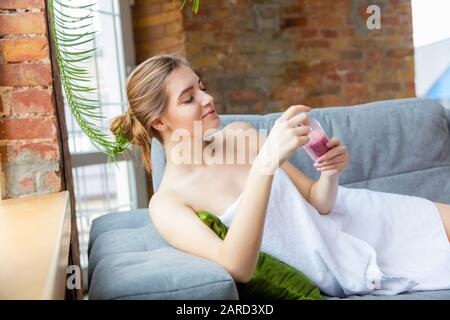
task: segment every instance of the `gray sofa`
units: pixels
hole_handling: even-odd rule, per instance
[[[339,137],[349,150],[350,158],[349,166],[341,175],[340,184],[347,187],[368,189],[424,197],[434,201],[450,203],[450,112],[432,100],[405,99],[382,101],[354,106],[313,109],[309,114],[321,122],[329,135]],[[89,244],[89,299],[239,299],[234,280],[221,266],[205,259],[175,249],[159,236],[150,220],[147,209],[139,209],[129,212],[113,212],[97,218],[92,225]],[[400,294],[395,296],[351,296],[344,299],[450,299],[450,290],[443,290]],[[256,128],[270,128],[281,113],[262,115],[222,115],[222,126],[234,121],[248,121]],[[154,191],[158,189],[165,165],[164,153],[160,144],[154,139],[152,149],[152,158],[154,169],[153,179]],[[315,181],[319,176],[305,152],[299,149],[289,160]],[[325,295],[324,299],[341,299]]]

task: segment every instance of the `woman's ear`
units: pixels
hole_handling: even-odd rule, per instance
[[[157,117],[151,122],[151,126],[156,130],[161,131],[163,131],[167,129],[167,124],[161,118]]]

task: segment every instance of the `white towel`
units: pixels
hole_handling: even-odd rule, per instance
[[[450,289],[450,246],[437,207],[429,200],[418,197],[339,186],[336,202],[329,215],[321,215],[301,195],[287,174],[280,167],[275,174],[267,210],[261,250],[298,269],[311,279],[325,295],[342,297],[355,294],[392,295],[408,291]],[[226,225],[230,226],[242,195],[219,217]]]

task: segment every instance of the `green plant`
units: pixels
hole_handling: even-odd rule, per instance
[[[90,81],[89,73],[86,67],[81,64],[92,58],[92,53],[96,51],[95,47],[85,50],[79,47],[95,41],[95,31],[85,31],[93,29],[92,15],[77,16],[73,11],[88,10],[97,3],[80,5],[71,0],[48,0],[48,10],[50,21],[51,32],[53,36],[56,57],[59,67],[63,91],[72,115],[81,129],[88,137],[98,151],[108,154],[108,162],[113,161],[115,164],[117,155],[129,150],[131,146],[130,142],[122,135],[120,129],[116,132],[114,136],[104,133],[98,125],[92,122],[105,118],[100,113],[100,101],[95,99],[89,99],[86,95],[94,92],[98,89],[81,83]],[[197,14],[201,0],[189,0],[192,5],[193,12]],[[177,0],[181,2],[180,10],[183,10],[186,0]],[[55,8],[56,3],[61,9]]]
[[[124,151],[129,149],[130,145],[128,141],[120,135],[120,131],[116,138],[103,132],[94,122],[106,117],[100,115],[100,108],[99,101],[95,99],[90,99],[85,95],[95,92],[96,88],[81,83],[90,81],[89,73],[86,67],[82,63],[92,58],[92,54],[97,48],[92,48],[87,50],[79,49],[95,40],[95,31],[85,31],[92,30],[92,15],[77,16],[73,11],[90,9],[95,3],[84,5],[75,5],[70,0],[70,4],[63,0],[48,0],[48,11],[51,23],[51,32],[53,36],[56,58],[58,62],[61,80],[64,94],[72,115],[81,129],[89,138],[96,149],[108,155],[108,161],[112,160],[116,163],[116,156]],[[56,3],[61,9],[55,8]]]
[[[197,14],[199,9],[200,4],[200,0],[189,0],[190,3],[192,3],[192,9],[195,14]],[[180,0],[182,3],[180,9],[181,10],[183,10],[184,6],[186,2],[186,0]]]

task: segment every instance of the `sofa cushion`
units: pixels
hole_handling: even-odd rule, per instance
[[[199,299],[237,299],[235,283],[229,274],[222,269],[219,265],[206,260],[175,249],[171,247],[165,247],[149,251],[130,251],[106,256],[98,264],[93,272],[89,293],[89,299],[140,299],[163,300]]]
[[[166,242],[160,241],[160,237],[154,229],[153,225],[147,224],[145,227],[121,229],[107,231],[99,235],[93,244],[89,256],[89,263],[91,268],[89,269],[88,278],[90,279],[93,271],[101,260],[108,256],[129,252],[143,252],[155,250],[163,247],[167,247]]]
[[[129,228],[134,228],[141,227],[149,223],[148,209],[136,209],[138,210],[116,212],[112,212],[99,217],[95,219],[91,226],[90,230],[90,234],[88,248],[88,254],[93,242],[94,242],[99,235],[105,232],[122,228],[126,229]],[[164,241],[161,237],[160,239]]]
[[[354,188],[365,188],[376,191],[381,191],[423,197],[435,202],[450,203],[450,165],[443,165],[445,166],[412,171],[394,175],[349,183],[344,185],[347,187]]]
[[[172,248],[159,234],[152,223],[147,209],[140,209],[132,211],[109,213],[94,220],[91,227],[88,251],[89,262],[88,267],[89,299],[239,299],[235,283],[229,273],[219,265],[205,259]]]

